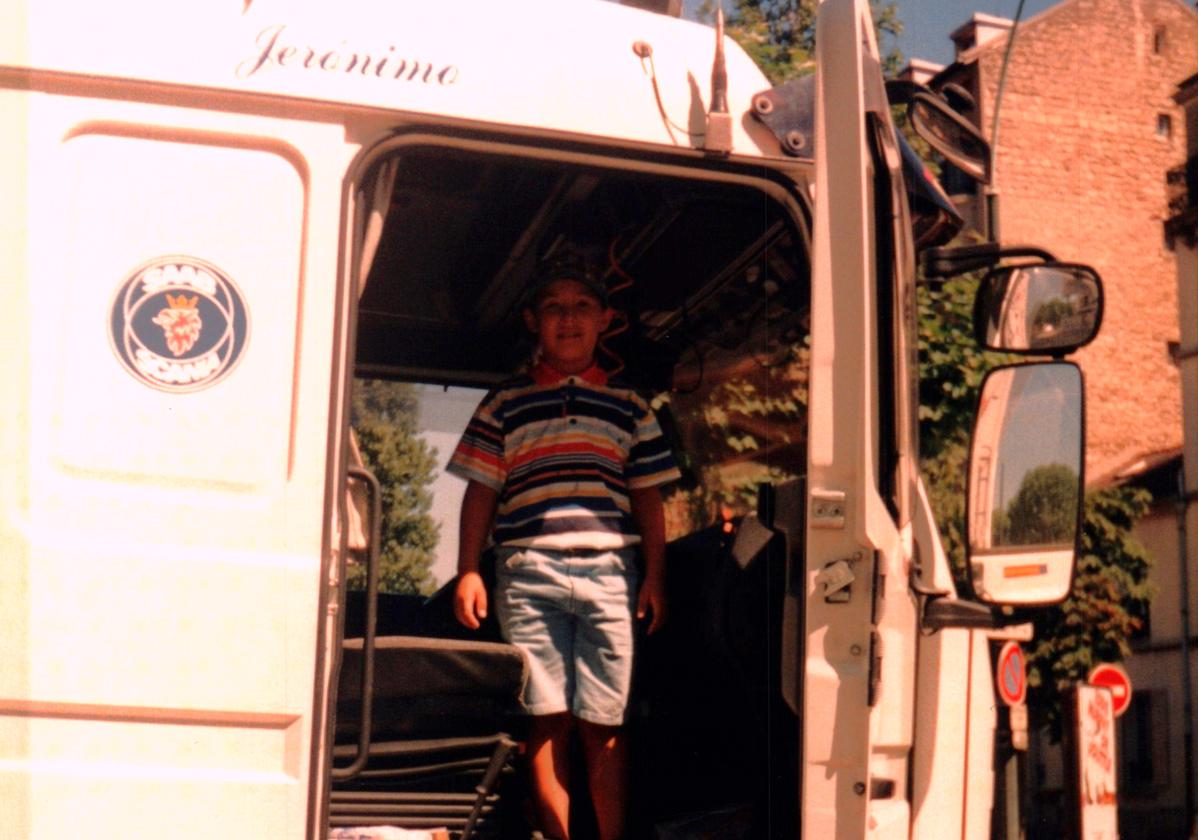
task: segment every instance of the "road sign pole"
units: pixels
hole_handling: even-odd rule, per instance
[[[1023,835],[1021,806],[1022,802],[1022,761],[1021,752],[1027,749],[1026,665],[1022,650],[1017,641],[1009,640],[1001,646],[995,659],[995,691],[1003,705],[998,714],[998,731],[996,741],[996,759],[997,783],[1001,789],[992,823],[992,836],[1006,840],[1019,840]]]
[[[1086,840],[1107,840],[1118,836],[1118,777],[1115,752],[1114,701],[1110,687],[1076,684],[1068,696],[1065,759],[1068,813],[1066,836]]]

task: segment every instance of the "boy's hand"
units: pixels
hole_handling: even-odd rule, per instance
[[[455,616],[459,622],[469,629],[476,630],[481,626],[481,622],[487,617],[487,594],[484,582],[478,572],[466,572],[461,574],[455,591],[454,606]]]
[[[640,588],[636,612],[637,618],[642,620],[649,616],[650,622],[647,632],[652,635],[664,625],[667,617],[667,607],[664,582],[660,576],[650,575],[645,578]]]

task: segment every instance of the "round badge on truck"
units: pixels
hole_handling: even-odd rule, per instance
[[[242,356],[249,336],[249,317],[244,298],[229,276],[215,265],[193,257],[175,255],[156,258],[138,267],[123,281],[110,307],[110,340],[115,354],[129,373],[144,384],[160,390],[177,393],[194,391],[209,387],[229,374]]]

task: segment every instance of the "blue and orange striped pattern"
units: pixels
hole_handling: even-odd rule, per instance
[[[649,405],[630,388],[609,381],[598,365],[574,376],[565,376],[542,364],[527,375],[511,380],[488,393],[470,421],[450,461],[448,471],[463,478],[477,481],[500,493],[493,540],[498,544],[560,549],[611,549],[639,542],[631,517],[628,490],[658,486],[680,477],[672,454]]]

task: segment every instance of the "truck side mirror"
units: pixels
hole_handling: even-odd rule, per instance
[[[1084,467],[1083,388],[1080,368],[1069,362],[1047,362],[1001,367],[990,372],[984,381],[971,443],[966,514],[968,567],[975,596],[982,602],[1003,605],[1051,604],[1063,600],[1071,589],[1080,532]]]
[[[906,105],[908,117],[915,132],[956,167],[983,184],[988,184],[990,179],[991,150],[989,145],[977,127],[955,109],[960,106],[970,111],[976,111],[976,103],[972,95],[960,85],[949,84],[938,94],[922,84],[907,80],[891,79],[886,82],[887,98],[893,106]]]
[[[975,180],[987,185],[990,180],[990,147],[977,128],[968,120],[955,111],[942,99],[930,93],[919,92],[912,96],[908,109],[911,124],[917,134],[955,166]]]
[[[1102,283],[1096,271],[1088,266],[1053,262],[1021,266],[1008,266],[995,269],[984,277],[975,298],[974,320],[975,332],[979,344],[987,349],[1019,353],[1064,354],[1087,344],[1095,337],[1101,324],[1103,307]]]

